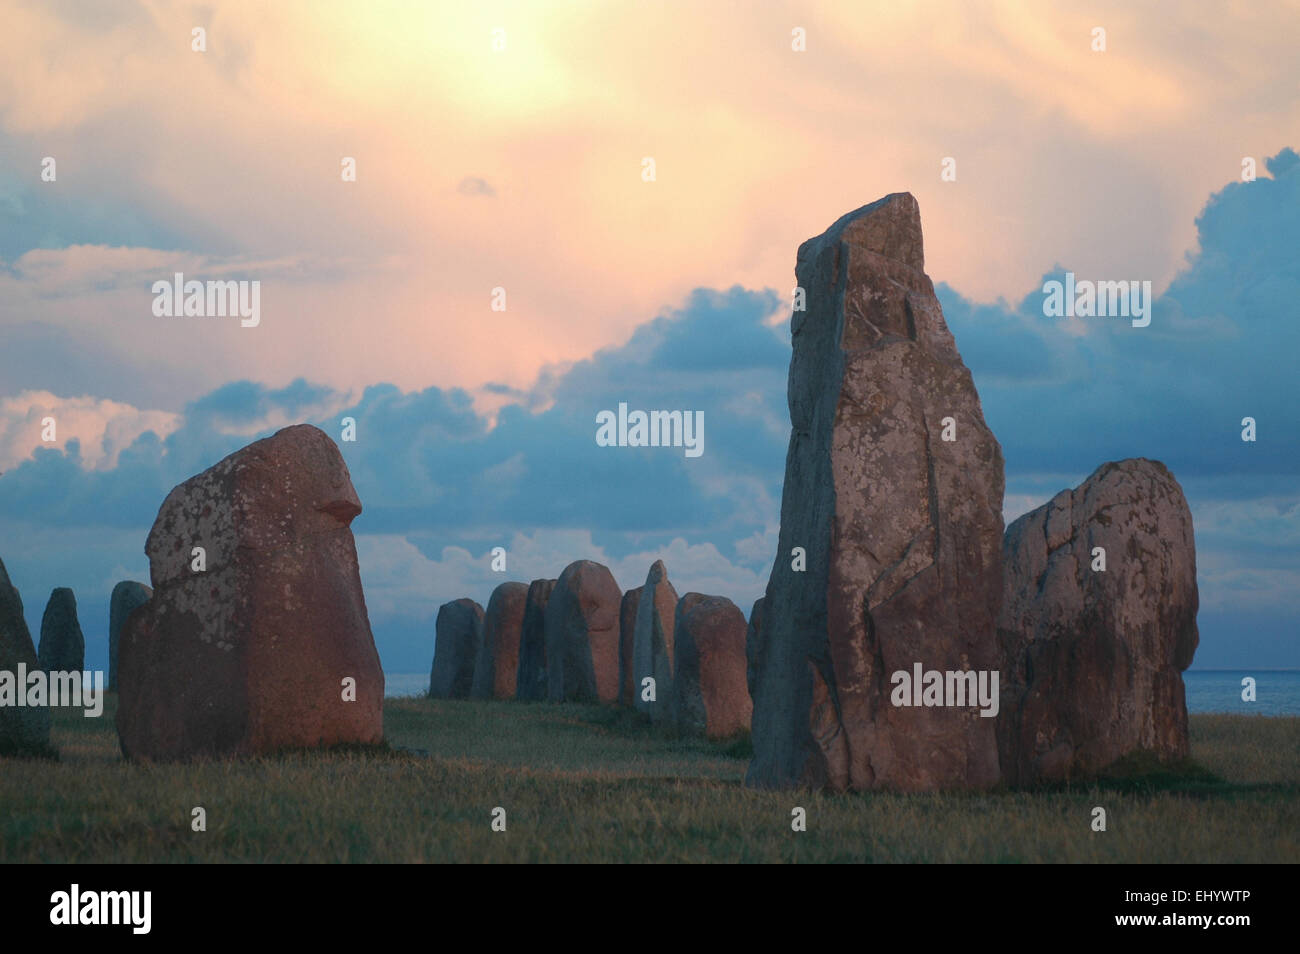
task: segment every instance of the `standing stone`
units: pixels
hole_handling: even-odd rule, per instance
[[[429,697],[444,699],[463,699],[470,697],[476,663],[483,639],[484,609],[476,602],[466,597],[441,605],[437,616],[435,650],[431,672]]]
[[[672,688],[672,710],[677,728],[683,732],[723,738],[750,729],[752,705],[746,682],[746,621],[742,612],[731,600],[722,597],[688,593],[677,604],[674,624],[675,646]]]
[[[635,625],[640,598],[644,587],[636,587],[623,594],[620,610],[619,675],[619,704],[630,707],[634,705],[633,656]]]
[[[755,691],[758,670],[763,666],[762,622],[764,599],[760,598],[753,603],[746,633],[746,658],[747,662],[746,671],[747,687],[752,699]]]
[[[554,579],[539,579],[531,582],[528,589],[521,633],[516,692],[516,698],[521,701],[542,701],[547,698],[548,690],[545,626],[545,612],[552,592],[558,580]]]
[[[672,717],[672,694],[675,614],[679,597],[667,577],[666,567],[662,561],[656,561],[649,569],[638,609],[634,636],[633,665],[634,700],[637,709],[649,715],[653,721],[670,721]],[[655,679],[655,700],[651,701],[644,699],[643,681],[648,677]]]
[[[149,600],[152,594],[152,589],[144,584],[132,581],[122,581],[115,585],[110,601],[109,642],[109,664],[108,687],[109,691],[117,691],[117,671],[120,636],[126,620],[132,611]]]
[[[507,582],[499,585],[492,593],[484,617],[482,642],[475,666],[471,697],[481,699],[515,699],[520,639],[529,585],[519,582]]]
[[[619,617],[622,593],[610,571],[604,565],[582,559],[567,566],[556,584],[546,608],[545,624],[548,694],[549,701],[616,702],[618,694]]]
[[[986,425],[971,375],[963,364],[924,268],[918,204],[909,193],[893,194],[847,215],[798,250],[797,283],[806,291],[806,311],[793,313],[788,397],[792,426],[785,473],[778,554],[765,596],[761,655],[755,681],[752,761],[746,782],[755,787],[920,790],[992,787],[999,777],[994,721],[972,707],[895,707],[891,701],[891,674],[922,664],[926,671],[996,670],[1000,662],[995,625],[1001,597],[1003,463],[1000,447]],[[806,570],[795,569],[794,548],[806,553]]]
[[[52,591],[42,619],[38,652],[41,668],[48,672],[84,672],[85,641],[78,619],[75,595],[71,589],[60,587]]]
[[[1164,761],[1188,756],[1187,714],[1181,672],[1189,666],[1198,643],[1198,597],[1192,517],[1179,484],[1163,464],[1142,458],[1104,464],[1077,488],[1060,492],[1052,501],[1019,518],[1008,528],[1004,545],[1004,599],[999,627],[1005,658],[1002,715],[997,721],[1004,778],[1012,785],[1092,776],[1124,756],[1144,751]],[[1103,571],[1097,547],[1105,551]]]
[[[49,739],[51,721],[49,707],[17,706],[17,693],[26,693],[26,674],[40,670],[37,652],[24,616],[24,609],[19,591],[12,584],[2,561],[0,561],[0,756],[53,754]]]
[[[337,445],[323,432],[310,425],[296,425],[249,445],[170,491],[146,541],[154,595],[126,619],[119,648],[117,729],[125,756],[154,760],[273,752],[279,749],[382,742],[384,679],[370,627],[350,524],[362,508]],[[207,569],[195,570],[194,547],[204,548]]]

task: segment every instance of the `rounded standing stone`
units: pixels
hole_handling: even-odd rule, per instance
[[[622,593],[607,567],[591,561],[581,560],[570,564],[561,574],[547,604],[545,620],[548,696],[549,701],[616,702],[618,694],[619,617]]]
[[[41,667],[48,672],[84,672],[85,639],[78,619],[75,595],[70,588],[59,587],[53,590],[43,614],[38,651]]]
[[[240,755],[342,744],[373,744],[382,742],[384,679],[370,627],[350,523],[362,510],[345,463],[331,437],[312,425],[296,425],[248,445],[170,491],[146,542],[154,595],[127,617],[119,644],[117,729],[126,756],[159,761],[209,755]],[[206,571],[193,571],[191,552],[196,545],[206,550]],[[345,679],[355,682],[355,699],[345,689]]]
[[[1103,464],[1077,488],[1063,491],[1046,504],[1018,518],[1007,530],[1004,545],[1004,598],[998,627],[1004,654],[1003,710],[997,721],[1003,771],[1008,783],[1022,785],[1090,776],[1126,756],[1144,752],[1166,762],[1189,755],[1188,724],[1182,673],[1190,664],[1199,640],[1196,616],[1199,604],[1192,516],[1179,484],[1163,464],[1141,458]],[[1098,547],[1106,554],[1105,569],[1092,569]]]
[[[483,638],[484,609],[476,602],[466,597],[441,605],[437,616],[435,650],[431,672],[429,697],[444,699],[464,699],[469,697],[472,689],[475,666]]]
[[[675,610],[675,648],[672,690],[672,711],[676,725],[682,732],[705,735],[711,738],[725,738],[750,729],[752,704],[746,681],[746,623],[743,613],[732,601],[723,597],[689,593],[681,598]]]
[[[515,699],[516,683],[521,633],[529,585],[519,582],[507,582],[499,585],[492,593],[484,615],[482,642],[475,665],[471,696],[480,699]]]

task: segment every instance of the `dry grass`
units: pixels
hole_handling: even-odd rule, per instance
[[[1288,862],[1300,861],[1300,719],[1225,715],[1191,716],[1194,765],[1057,791],[953,795],[825,795],[755,792],[742,787],[749,743],[716,744],[673,737],[613,708],[390,699],[384,711],[390,751],[307,752],[262,759],[153,766],[124,763],[118,754],[111,697],[102,719],[86,720],[77,712],[57,712],[54,733],[60,761],[0,759],[0,861],[184,862],[188,861],[381,862],[484,861]],[[1107,808],[1109,831],[1090,831],[1091,808]],[[499,805],[507,809],[507,832],[491,831],[491,811]],[[807,809],[808,831],[791,832],[791,808]],[[190,831],[192,807],[207,809],[207,832]]]

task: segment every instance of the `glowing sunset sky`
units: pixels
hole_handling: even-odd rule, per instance
[[[627,339],[634,326],[700,286],[773,288],[788,296],[796,247],[843,212],[892,191],[913,191],[924,213],[928,273],[978,300],[1019,299],[1058,261],[1081,273],[1150,279],[1162,290],[1196,240],[1192,217],[1207,194],[1238,173],[1242,157],[1274,155],[1300,127],[1295,68],[1296,4],[1247,4],[1223,16],[1221,3],[1107,4],[391,3],[79,4],[8,4],[0,44],[0,207],[20,216],[2,248],[4,323],[32,320],[67,329],[129,365],[169,363],[172,374],[125,374],[114,397],[166,410],[236,375],[282,385],[302,374],[345,389],[385,379],[402,387],[530,383],[543,363],[573,360]],[[254,335],[226,325],[161,327],[151,319],[144,281],[182,268],[203,278],[235,273],[263,281],[265,323]],[[38,181],[41,157],[57,158],[58,183]],[[340,157],[357,158],[358,182],[340,182]],[[490,289],[507,288],[508,312],[489,311]],[[940,160],[957,159],[957,182],[940,182]],[[191,51],[192,27],[207,30],[207,53]],[[1106,52],[1092,52],[1092,27],[1106,28]],[[641,181],[644,156],[656,159],[657,182]],[[793,28],[805,29],[807,52],[791,51]],[[492,50],[493,29],[505,29],[506,50]],[[62,390],[87,389],[63,374]]]
[[[1042,503],[1107,460],[1139,455],[1165,460],[1183,485],[1196,522],[1202,637],[1196,665],[1300,665],[1300,436],[1294,368],[1300,336],[1300,3],[696,2],[257,2],[0,2],[0,552],[35,624],[52,586],[76,588],[93,661],[103,661],[107,598],[116,580],[149,578],[142,542],[168,489],[256,437],[304,420],[337,434],[342,414],[359,421],[359,441],[341,445],[365,509],[354,525],[375,635],[386,666],[426,671],[437,605],[466,594],[484,603],[501,576],[486,569],[491,546],[510,547],[510,579],[554,578],[571,559],[601,559],[628,589],[661,557],[680,589],[729,595],[746,610],[763,589],[775,550],[786,440],[789,303],[797,248],[845,213],[893,191],[913,192],[924,220],[926,267],[1007,459],[1007,517]],[[1148,329],[1045,318],[1036,300],[1045,276],[1069,269],[1084,279],[1151,281],[1156,305]],[[594,445],[594,413],[620,403],[703,411],[709,444],[700,458]],[[155,318],[151,285],[182,271],[187,278],[260,281],[262,320]],[[1259,442],[1240,441],[1243,416],[1259,418]],[[58,417],[57,441],[41,441],[44,416]],[[357,181],[341,180],[343,157],[356,158]],[[495,287],[506,289],[507,311],[490,309]],[[940,179],[944,157],[956,160],[956,181]],[[1242,181],[1243,159],[1257,164],[1258,181]]]

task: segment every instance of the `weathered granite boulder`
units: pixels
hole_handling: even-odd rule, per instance
[[[1000,447],[986,425],[971,375],[963,364],[924,268],[918,204],[909,193],[891,195],[846,215],[798,250],[797,283],[806,292],[806,310],[793,313],[788,397],[792,427],[785,474],[778,553],[765,595],[761,657],[755,675],[753,758],[746,780],[751,786],[918,790],[992,787],[1000,778],[993,721],[971,706],[894,706],[891,699],[892,675],[921,663],[926,671],[996,670],[999,664],[996,621],[1001,595],[1003,463]]]
[[[435,650],[431,672],[429,697],[445,699],[463,699],[469,697],[472,689],[475,667],[483,639],[484,609],[476,602],[466,597],[441,605],[437,616]]]
[[[674,627],[675,642],[671,701],[674,720],[680,731],[716,738],[725,738],[750,728],[752,705],[746,682],[746,621],[742,612],[731,600],[722,597],[688,593],[676,605]]]
[[[480,699],[515,699],[520,639],[529,585],[521,582],[507,582],[499,585],[491,595],[484,616],[482,642],[475,665],[471,696]]]
[[[636,587],[624,593],[620,608],[619,677],[619,694],[618,701],[620,705],[631,707],[634,703],[633,662],[634,635],[637,612],[643,587]]]
[[[582,559],[570,564],[561,574],[547,604],[545,620],[548,696],[549,701],[616,702],[618,694],[619,615],[622,593],[610,571],[604,565]]]
[[[1166,761],[1188,756],[1188,730],[1182,671],[1189,666],[1198,643],[1195,547],[1191,514],[1179,484],[1163,464],[1142,458],[1103,464],[1077,488],[1060,492],[1053,500],[1011,523],[1004,542],[1004,599],[998,628],[1005,656],[1002,716],[997,720],[1003,775],[1009,784],[1025,784],[1091,776],[1124,756],[1144,752]]]
[[[528,589],[522,627],[517,675],[516,698],[521,701],[544,701],[548,694],[545,622],[546,608],[557,579],[539,579],[531,582]]]
[[[754,695],[758,671],[763,665],[762,623],[764,598],[759,598],[752,606],[746,633],[746,655],[747,665],[746,669],[747,687],[752,699]]]
[[[26,702],[27,674],[42,669],[25,617],[20,593],[12,584],[2,561],[0,561],[0,756],[53,755],[50,739],[51,716],[48,707],[19,705],[20,697]]]
[[[634,704],[638,710],[650,716],[653,721],[669,721],[672,717],[672,698],[675,614],[679,597],[667,576],[666,567],[662,561],[656,561],[649,569],[638,608],[634,633],[633,668]],[[643,699],[643,682],[648,676],[655,679],[655,701]]]
[[[121,632],[127,618],[134,609],[148,601],[152,594],[152,589],[142,583],[131,581],[122,581],[115,585],[110,598],[108,690],[117,692],[117,667]]]
[[[84,671],[85,640],[78,619],[75,595],[71,589],[60,587],[52,591],[42,619],[38,652],[41,668],[49,672],[77,672]]]
[[[270,752],[278,749],[381,742],[384,679],[370,627],[350,524],[362,508],[337,445],[317,427],[297,424],[250,444],[170,491],[146,542],[154,595],[127,618],[119,645],[117,730],[125,756],[154,760]]]

